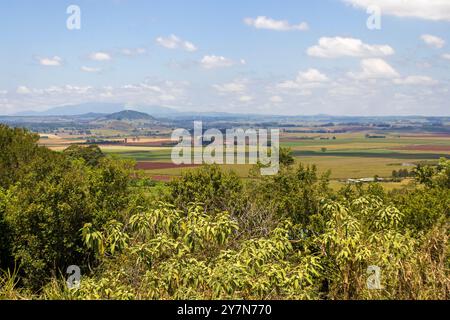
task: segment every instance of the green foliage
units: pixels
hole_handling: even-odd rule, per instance
[[[204,166],[198,170],[194,171],[187,171],[183,173],[182,177],[169,183],[171,189],[171,193],[167,201],[174,204],[185,211],[193,202],[202,203],[207,211],[212,209],[228,211],[233,214],[238,214],[242,211],[243,203],[242,195],[243,185],[239,177],[233,172],[224,172],[216,165]]]
[[[20,292],[19,293],[18,287],[20,280],[16,268],[12,271],[8,270],[4,272],[0,271],[0,300],[16,300],[24,298]]]
[[[291,148],[280,147],[279,154],[279,161],[281,166],[288,166],[293,165],[295,161],[293,156]]]
[[[142,200],[140,191],[131,192],[129,188],[131,181],[134,164],[132,161],[120,161],[106,158],[101,160],[99,166],[88,170],[88,175],[86,176],[88,187],[88,194],[91,198],[90,203],[94,204],[93,215],[93,224],[100,225],[104,224],[111,219],[122,219],[123,213],[132,210],[137,200],[138,204]]]
[[[36,159],[36,170],[31,171],[17,184],[9,189],[6,199],[6,219],[13,232],[13,239],[12,250],[14,259],[19,261],[27,284],[31,287],[38,288],[43,284],[47,277],[54,275],[57,270],[78,261],[83,262],[82,245],[78,232],[85,222],[91,219],[92,204],[87,194],[87,186],[83,176],[84,168],[77,166],[73,167],[58,155],[46,158],[47,171],[37,170],[43,167],[42,159]]]
[[[101,159],[105,157],[105,156],[101,150],[97,145],[82,146],[76,145],[72,145],[63,151],[67,158],[72,159],[83,159],[88,166],[95,167],[99,165]]]
[[[11,266],[11,245],[12,241],[11,240],[10,229],[5,219],[5,198],[6,196],[4,190],[0,187],[0,270],[5,269]]]
[[[131,199],[128,189],[131,165],[108,159],[101,159],[95,168],[86,165],[84,160],[73,160],[62,154],[43,149],[20,165],[20,180],[10,185],[8,189],[0,192],[0,215],[1,241],[0,250],[2,267],[10,266],[15,260],[20,268],[21,279],[26,286],[33,289],[39,289],[50,277],[58,274],[68,266],[74,264],[85,266],[89,263],[90,252],[84,249],[80,229],[87,223],[102,225],[115,218],[122,217],[122,211],[128,210]],[[19,137],[24,133],[18,131]]]
[[[320,200],[328,191],[327,187],[328,179],[327,174],[319,178],[317,174],[317,170],[315,166],[304,166],[300,164],[296,167],[286,167],[281,170],[278,175],[265,177],[250,185],[250,198],[261,207],[269,207],[275,214],[278,218],[290,218],[296,224],[306,225],[309,221],[310,216],[318,213]]]
[[[23,130],[0,126],[0,145],[5,152],[0,158],[0,268],[5,270],[0,275],[0,299],[449,299],[450,295],[450,187],[450,161],[442,159],[437,166],[420,166],[414,171],[417,183],[403,190],[387,193],[380,184],[347,186],[333,193],[328,186],[328,174],[319,177],[314,166],[295,166],[289,149],[280,150],[281,170],[277,175],[266,177],[256,174],[244,182],[231,172],[223,171],[217,166],[206,166],[194,171],[186,171],[181,178],[165,186],[155,186],[133,170],[133,163],[119,161],[102,155],[97,148],[72,147],[61,154],[36,146],[37,137]],[[82,268],[81,288],[68,289],[63,278],[66,267],[75,264]],[[367,284],[369,266],[378,266],[381,271],[381,288],[369,291]]]
[[[22,166],[30,159],[34,157],[39,150],[36,144],[39,138],[37,135],[31,134],[24,129],[16,128],[10,128],[4,125],[0,124],[0,187],[6,188],[19,179]]]
[[[112,232],[107,228],[101,232],[91,230],[88,224],[83,230],[83,236],[88,247],[97,248],[97,253],[104,256],[106,270],[100,277],[87,280],[88,285],[84,286],[74,295],[78,298],[108,299],[123,295],[124,287],[128,298],[175,299],[222,299],[239,298],[256,299],[281,297],[290,298],[314,298],[313,284],[319,273],[320,267],[317,257],[303,257],[294,251],[289,239],[289,231],[293,228],[289,222],[273,230],[268,238],[246,240],[235,247],[230,245],[238,229],[237,223],[225,212],[206,214],[201,206],[195,204],[189,208],[187,215],[168,204],[161,204],[158,209],[132,216],[125,229],[121,225]],[[123,239],[120,244],[110,239]],[[123,286],[131,281],[133,285]],[[138,274],[130,270],[139,270]]]
[[[420,165],[415,169],[414,173],[418,182],[432,188],[430,187],[450,188],[450,160],[443,158],[438,162],[440,163],[436,167],[430,166],[424,166]]]

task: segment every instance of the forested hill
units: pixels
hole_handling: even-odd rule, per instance
[[[100,119],[111,120],[123,121],[125,120],[129,121],[138,120],[151,120],[149,121],[155,120],[155,118],[145,113],[129,110],[125,110],[119,112],[110,114],[100,118]]]

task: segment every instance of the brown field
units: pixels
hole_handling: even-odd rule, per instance
[[[419,133],[421,134],[402,134],[401,137],[404,138],[449,138],[450,136],[450,134],[446,133],[432,133],[428,134],[424,133]]]
[[[137,162],[136,167],[136,169],[141,170],[159,170],[163,169],[184,168],[189,168],[198,167],[199,165],[192,164],[190,165],[177,165],[170,162]]]

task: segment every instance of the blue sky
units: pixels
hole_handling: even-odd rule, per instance
[[[82,1],[17,0],[0,2],[0,27],[2,45],[0,53],[0,114],[11,114],[27,110],[44,110],[51,107],[88,102],[119,102],[130,108],[145,105],[167,106],[183,111],[220,111],[271,114],[401,115],[450,115],[450,1],[392,0],[257,0],[233,1],[193,0],[86,0]],[[81,11],[81,30],[69,30],[65,24],[70,15],[66,11],[70,5],[77,5]],[[367,8],[375,2],[381,13],[380,28],[369,30]]]

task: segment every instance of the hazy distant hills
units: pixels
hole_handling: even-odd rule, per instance
[[[8,119],[24,117],[34,117],[43,119],[46,117],[62,117],[83,120],[96,120],[105,117],[109,115],[126,111],[134,111],[146,114],[162,121],[212,121],[216,120],[235,121],[256,121],[263,122],[286,121],[309,121],[313,122],[318,121],[346,123],[358,122],[367,123],[375,123],[387,121],[409,121],[428,122],[439,121],[446,122],[450,121],[450,117],[402,116],[334,116],[322,114],[314,115],[302,115],[292,116],[257,114],[241,114],[221,112],[198,112],[188,111],[182,112],[168,107],[156,106],[136,106],[130,107],[123,103],[102,103],[96,102],[73,105],[69,105],[52,108],[42,112],[30,111],[22,112],[7,116],[0,116],[2,118]]]
[[[178,113],[176,110],[170,108],[157,106],[142,106],[130,107],[123,104],[107,103],[84,103],[86,104],[70,105],[52,108],[42,112],[30,111],[21,112],[13,115],[16,116],[75,116],[89,114],[110,114],[132,109],[136,111],[146,113],[152,116],[167,116],[174,115]]]

